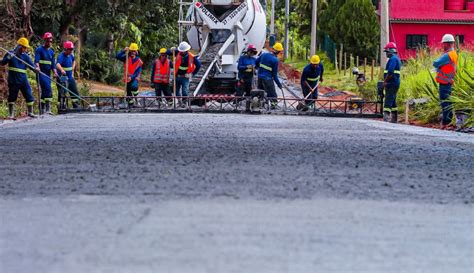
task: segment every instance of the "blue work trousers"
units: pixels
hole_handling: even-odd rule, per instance
[[[275,104],[277,103],[277,94],[275,89],[275,85],[273,79],[267,80],[260,78],[258,78],[258,88],[264,90],[266,93],[267,98],[269,98],[272,103]]]
[[[26,101],[28,105],[32,105],[35,99],[32,93],[31,87],[27,81],[24,82],[20,84],[9,84],[8,86],[9,90],[8,99],[8,103],[14,103],[16,102],[18,97],[18,93],[21,92]]]
[[[41,89],[41,102],[44,103],[47,101],[52,101],[53,94],[52,93],[51,83],[51,79],[43,75],[39,75],[39,82]]]
[[[397,94],[399,87],[397,86],[390,86],[385,88],[385,98],[383,111],[386,112],[396,112],[398,111],[397,104]]]
[[[176,77],[176,96],[188,96],[190,81],[190,79],[185,77],[181,77],[180,76]]]
[[[439,87],[439,97],[442,110],[442,123],[443,125],[447,125],[451,123],[453,116],[453,111],[451,103],[449,100],[451,93],[452,89],[452,85],[450,84],[440,84]]]
[[[316,88],[310,96],[309,94],[309,96],[305,102],[307,105],[311,104],[315,101],[312,101],[318,99],[318,88]],[[306,98],[311,91],[308,87],[304,87],[302,91],[305,98]],[[314,88],[314,87],[315,86],[311,87]]]

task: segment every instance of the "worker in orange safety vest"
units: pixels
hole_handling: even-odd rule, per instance
[[[138,90],[139,86],[139,81],[141,76],[143,61],[139,58],[138,54],[139,48],[136,43],[131,43],[130,46],[121,51],[116,55],[116,59],[120,60],[120,61],[124,62],[124,81],[127,85],[126,91],[128,97],[135,96],[135,97],[139,94]],[[127,99],[129,107],[134,105],[134,99]],[[129,52],[128,57],[129,59],[127,64],[126,60],[126,54],[127,50]]]
[[[439,58],[433,62],[433,65],[436,69],[437,73],[436,80],[439,84],[439,96],[442,109],[442,113],[441,128],[443,129],[447,127],[451,122],[453,117],[453,111],[449,99],[451,94],[452,88],[456,74],[456,68],[458,60],[458,55],[454,48],[455,40],[453,34],[445,34],[442,39],[443,48],[445,53]]]
[[[172,66],[172,62],[168,59],[167,52],[167,48],[161,48],[159,52],[160,56],[152,63],[151,77],[150,81],[155,89],[156,95],[158,97],[164,96],[168,97],[172,96],[170,88],[170,73]],[[172,101],[171,98],[168,98],[168,102]]]

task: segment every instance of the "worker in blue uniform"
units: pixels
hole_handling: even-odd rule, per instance
[[[314,101],[318,98],[318,83],[323,81],[324,67],[318,55],[313,55],[310,60],[310,64],[306,65],[301,76],[301,86],[303,93],[304,97],[308,96],[308,100],[305,101],[305,104],[308,106],[312,105]]]
[[[35,62],[36,68],[40,69],[43,74],[38,75],[39,80],[39,84],[41,88],[40,109],[40,114],[46,113],[52,115],[51,104],[53,97],[51,85],[51,72],[53,72],[54,76],[57,77],[55,61],[55,54],[53,49],[51,48],[53,39],[53,35],[49,32],[43,34],[44,44],[36,49],[35,54]]]
[[[56,63],[56,68],[60,75],[60,80],[62,86],[67,85],[68,90],[64,90],[63,87],[58,85],[58,99],[60,102],[65,99],[66,92],[71,92],[70,96],[74,110],[75,109],[79,108],[79,94],[77,89],[77,85],[73,74],[76,64],[75,59],[73,54],[74,46],[73,42],[67,40],[63,45],[64,51],[58,55]],[[67,108],[67,105],[61,105],[63,106]]]
[[[247,49],[246,53],[241,56],[238,61],[238,69],[239,87],[237,90],[237,96],[249,96],[252,89],[252,84],[254,76],[256,63],[256,59],[255,57],[257,53],[257,48],[253,45],[249,45]]]
[[[26,38],[22,37],[17,42],[17,46],[13,51],[9,51],[4,57],[0,63],[2,65],[9,65],[8,82],[8,87],[9,91],[8,98],[8,112],[9,110],[8,119],[15,119],[15,104],[18,97],[18,93],[21,92],[26,101],[27,109],[27,115],[30,117],[36,117],[33,112],[33,107],[35,98],[32,93],[32,90],[27,77],[26,70],[28,68],[38,73],[38,70],[34,70],[34,65],[31,59],[27,53],[28,49],[30,49],[29,42]]]
[[[385,98],[383,110],[383,121],[389,121],[393,123],[397,123],[398,119],[397,97],[397,93],[399,89],[400,85],[400,73],[402,65],[400,59],[397,54],[397,47],[395,43],[391,42],[384,47],[388,60],[384,72],[384,76]]]
[[[274,82],[282,90],[282,85],[279,80],[278,75],[278,71],[279,61],[277,57],[282,50],[283,52],[283,47],[281,43],[275,43],[272,49],[272,53],[265,53],[258,57],[256,61],[256,67],[258,67],[258,88],[265,91],[267,96],[271,102],[271,109],[275,109],[277,105],[277,95],[275,89]]]

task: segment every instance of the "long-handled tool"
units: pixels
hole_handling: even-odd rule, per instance
[[[36,74],[36,78],[38,90],[38,100],[39,114],[42,115],[44,114],[43,107],[41,99],[42,91],[40,81],[40,75],[38,74]]]
[[[128,78],[129,62],[129,50],[128,47],[125,51],[125,80],[124,78],[125,84],[125,88],[124,92],[125,96],[127,96],[127,92]]]
[[[176,58],[175,54],[176,54],[174,49],[172,49],[173,72],[173,96],[176,97]]]
[[[282,92],[283,99],[285,110],[287,109],[286,99],[285,96],[284,92],[282,88],[280,88],[281,94]]]
[[[306,102],[306,101],[315,91],[319,86],[320,84],[319,80],[317,84],[314,88],[311,88],[311,87],[307,81],[305,81],[306,85],[310,88],[310,92],[304,97],[303,102],[300,101],[297,106],[296,109],[299,110],[305,109],[307,107]]]
[[[38,73],[46,77],[59,86],[63,88],[68,91],[68,93],[73,95],[78,99],[86,103],[89,107],[92,112],[98,111],[97,110],[97,106],[96,104],[92,104],[87,101],[79,96],[79,95],[74,94],[73,92],[63,85],[54,80],[48,75],[40,71],[39,71],[28,63],[23,60],[15,55],[12,56],[30,68],[37,73]],[[10,52],[4,48],[2,47],[0,47],[0,49],[4,51],[8,54],[10,54]]]
[[[125,51],[125,63],[124,80],[125,84],[124,89],[124,97],[127,97],[128,95],[127,89],[128,87],[128,80],[129,74],[128,76],[129,66],[129,51],[128,47]],[[125,107],[124,105],[125,108],[129,107],[129,103],[127,99],[125,99],[124,103]]]

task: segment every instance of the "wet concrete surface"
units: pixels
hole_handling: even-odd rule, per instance
[[[367,120],[313,117],[219,114],[75,114],[9,124],[0,127],[0,272],[340,272],[469,272],[474,266],[474,183],[474,138],[468,135]]]
[[[403,124],[391,129],[381,122],[331,118],[283,116],[188,114],[119,114],[76,114],[0,128],[1,175],[0,196],[60,196],[72,194],[119,195],[153,195],[161,198],[229,196],[233,198],[290,199],[325,197],[385,200],[406,200],[439,203],[474,203],[473,171],[474,167],[474,145],[468,141],[452,141],[434,136],[427,136],[403,131]]]

